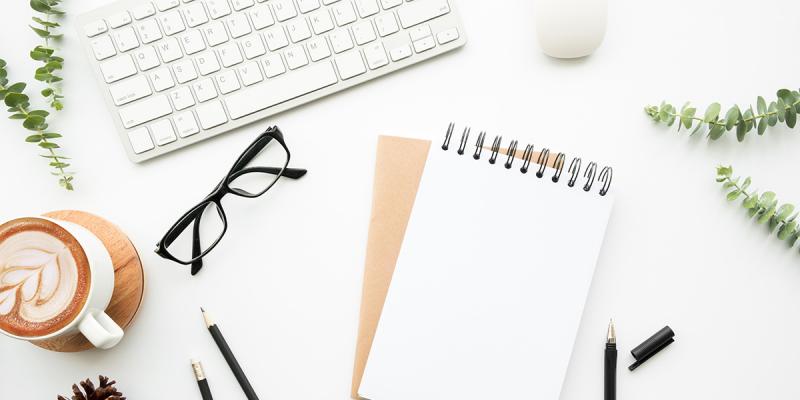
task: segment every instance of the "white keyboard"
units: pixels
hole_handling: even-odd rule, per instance
[[[78,17],[78,28],[129,158],[135,162],[144,161],[419,62],[461,46],[467,41],[451,0],[121,0]]]

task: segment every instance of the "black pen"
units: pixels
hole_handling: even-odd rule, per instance
[[[616,400],[616,375],[617,359],[616,336],[615,327],[612,319],[608,328],[606,345],[605,349],[604,388],[604,400]]]
[[[213,322],[207,313],[201,308],[202,313],[208,329],[211,335],[240,385],[248,400],[257,400],[259,399],[242,369],[215,322]]]
[[[213,400],[209,385],[201,365],[199,361],[192,360],[191,362],[194,373],[197,380],[198,386],[202,396],[202,400]]]

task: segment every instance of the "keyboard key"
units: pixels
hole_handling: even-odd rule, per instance
[[[233,42],[220,47],[217,51],[221,62],[223,66],[227,68],[240,63],[243,62],[242,56],[237,44]]]
[[[175,110],[183,110],[196,104],[190,90],[188,86],[183,86],[169,93]]]
[[[283,29],[281,26],[276,26],[264,32],[264,38],[270,51],[274,51],[281,48],[288,46],[289,42]]]
[[[207,8],[212,19],[217,19],[229,15],[231,12],[231,10],[227,0],[204,0]]]
[[[147,129],[148,128],[142,128],[138,129],[128,132],[128,137],[132,148],[135,154],[140,154],[154,148],[154,145]]]
[[[324,61],[298,70],[290,74],[285,75],[242,90],[228,96],[225,100],[227,107],[233,120],[273,106],[337,83],[337,76],[330,62]]]
[[[450,8],[447,0],[426,0],[410,2],[397,11],[402,27],[406,29],[416,25],[430,20],[446,14],[450,12]]]
[[[216,56],[213,52],[207,52],[199,55],[195,58],[200,74],[204,76],[215,72],[220,70],[220,66],[218,60]]]
[[[296,43],[311,37],[311,32],[305,19],[303,18],[298,18],[291,21],[289,21],[286,25],[292,42]]]
[[[84,26],[84,30],[85,34],[89,37],[93,37],[100,34],[105,33],[108,29],[105,20],[98,20],[88,24]]]
[[[179,0],[155,0],[156,7],[157,7],[159,11],[165,11],[178,6],[180,4]]]
[[[252,62],[239,67],[238,69],[242,82],[245,86],[249,86],[253,84],[257,83],[263,80],[263,77],[257,63]]]
[[[198,81],[191,85],[197,98],[198,102],[204,102],[217,97],[217,92],[213,83],[210,79],[205,79]]]
[[[115,58],[104,61],[100,63],[100,68],[106,83],[111,83],[133,75],[137,72],[137,70],[135,65],[129,54],[124,54]]]
[[[380,10],[376,0],[355,0],[355,4],[359,14],[362,18],[366,18],[373,15],[378,13]]]
[[[205,36],[209,46],[215,46],[228,41],[228,36],[224,26],[220,21],[214,21],[205,26],[202,30]]]
[[[340,0],[322,0],[323,4],[325,5],[329,5],[334,3]]]
[[[182,8],[183,15],[189,27],[196,27],[205,23],[209,20],[202,3],[200,2],[194,2]]]
[[[268,27],[274,24],[275,22],[271,12],[267,5],[258,5],[248,12],[254,27],[256,30],[260,30],[264,28]]]
[[[92,40],[91,44],[96,60],[103,60],[112,56],[116,55],[116,51],[110,37],[108,35],[104,35]]]
[[[432,33],[429,25],[419,25],[408,30],[408,32],[412,42],[416,41],[421,39],[432,35]]]
[[[232,4],[235,11],[240,11],[253,6],[255,4],[253,0],[232,0]]]
[[[322,9],[313,13],[309,18],[314,33],[318,35],[331,30],[334,28],[334,24],[329,13],[327,9]]]
[[[172,109],[167,96],[163,95],[156,96],[147,98],[134,103],[124,108],[118,110],[122,123],[125,128],[130,128],[153,120],[162,117],[171,113]]]
[[[404,45],[397,47],[390,50],[390,56],[393,61],[398,61],[410,57],[412,54],[410,47],[407,45]]]
[[[375,23],[378,31],[378,33],[382,38],[393,33],[398,32],[399,28],[394,13],[388,13],[377,16],[375,19]]]
[[[248,36],[241,41],[242,47],[244,54],[247,59],[251,59],[262,55],[266,53],[266,49],[261,38],[258,34]]]
[[[177,140],[174,130],[171,123],[169,119],[164,119],[150,125],[150,130],[155,141],[158,146],[163,146],[167,144],[171,143]]]
[[[151,43],[162,38],[161,32],[157,22],[155,19],[150,19],[144,21],[137,26],[137,30],[141,39],[143,43]]]
[[[423,52],[433,48],[435,46],[435,42],[432,36],[431,36],[418,40],[413,43],[414,48],[417,53]]]
[[[180,61],[173,64],[172,68],[178,83],[185,83],[192,80],[196,79],[198,77],[197,72],[191,60],[187,59]]]
[[[281,57],[279,54],[271,54],[263,59],[262,63],[264,66],[264,71],[267,77],[270,78],[277,76],[286,72],[286,70]]]
[[[241,13],[237,13],[232,16],[226,19],[226,24],[233,38],[238,38],[248,34],[252,31],[249,23],[245,14]]]
[[[356,21],[357,17],[350,0],[344,0],[331,7],[334,17],[338,26],[343,26]]]
[[[160,62],[155,49],[151,46],[145,46],[138,50],[133,53],[134,58],[136,61],[141,71],[146,71],[150,69],[154,68],[160,64]]]
[[[272,5],[276,17],[278,21],[282,22],[295,17],[297,13],[292,0],[272,0],[268,3]]]
[[[183,55],[178,42],[176,38],[172,37],[160,42],[156,46],[160,54],[161,58],[163,62],[168,63],[180,59]]]
[[[358,45],[362,45],[371,42],[377,38],[374,30],[370,21],[366,21],[353,25],[352,29],[355,40]]]
[[[155,8],[151,2],[147,2],[132,9],[133,16],[136,20],[140,20],[148,17],[154,15],[156,11]]]
[[[136,35],[131,27],[126,27],[112,32],[112,36],[116,45],[120,52],[125,52],[139,46],[139,42],[136,37]]]
[[[284,53],[287,65],[291,71],[292,70],[299,68],[308,64],[308,59],[302,46],[298,45],[299,46],[294,46],[286,50]]]
[[[318,0],[297,0],[298,5],[301,13],[307,13],[314,10],[319,9],[320,5]]]
[[[107,18],[108,24],[113,28],[118,28],[122,26],[126,25],[132,22],[132,19],[130,15],[127,11],[123,11],[123,12],[112,15]]]
[[[174,118],[175,125],[179,136],[183,138],[188,137],[195,134],[199,132],[199,128],[196,121],[192,111],[188,111],[183,113],[177,114]]]
[[[120,106],[145,97],[151,95],[152,92],[145,76],[140,75],[113,85],[108,87],[115,105]]]
[[[360,53],[358,50],[349,52],[344,53],[336,57],[335,62],[342,80],[346,80],[362,74],[367,71]]]
[[[382,7],[387,10],[394,7],[401,5],[403,2],[403,0],[380,0],[381,2]]]
[[[437,38],[439,44],[445,44],[457,40],[459,37],[459,33],[457,28],[451,28],[438,33]]]
[[[180,37],[180,41],[186,54],[189,55],[197,53],[205,49],[206,45],[199,30],[191,30],[185,34]]]
[[[198,115],[202,128],[207,130],[223,124],[228,121],[227,117],[221,103],[218,101],[214,101],[201,105],[196,108],[197,115]]]
[[[331,42],[331,44],[335,53],[340,53],[350,49],[354,46],[351,38],[349,33],[347,29],[339,29],[331,34],[329,37]]]
[[[373,70],[381,67],[387,65],[389,61],[382,43],[378,42],[369,45],[364,48],[364,54],[366,58],[368,67]]]
[[[161,68],[153,71],[150,75],[150,79],[152,83],[154,89],[158,92],[165,90],[174,86],[175,84],[169,69],[165,68]]]
[[[234,70],[227,70],[227,71],[217,75],[215,77],[216,82],[218,87],[221,94],[226,94],[234,91],[240,89],[241,86]]]
[[[160,14],[159,19],[166,35],[169,36],[182,31],[186,29],[182,18],[177,10],[176,10]]]
[[[308,49],[309,55],[312,61],[318,61],[328,57],[331,55],[330,49],[324,37],[317,37],[310,40],[306,45]]]

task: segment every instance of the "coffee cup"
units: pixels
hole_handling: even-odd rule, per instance
[[[13,220],[0,225],[0,332],[13,338],[33,342],[39,342],[72,335],[80,331],[96,348],[109,349],[119,343],[123,336],[123,330],[105,312],[111,300],[114,288],[114,268],[109,254],[102,242],[90,231],[77,224],[43,217],[26,217]]]

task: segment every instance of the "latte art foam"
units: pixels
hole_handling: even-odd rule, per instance
[[[84,257],[80,266],[74,255],[75,246],[79,246],[73,237],[57,225],[49,223],[59,230],[18,229],[12,233],[0,234],[0,329],[19,336],[42,336],[56,331],[69,323],[82,308],[88,289],[88,267],[82,250],[78,247],[79,255]],[[69,236],[67,242],[61,239],[64,234]]]

